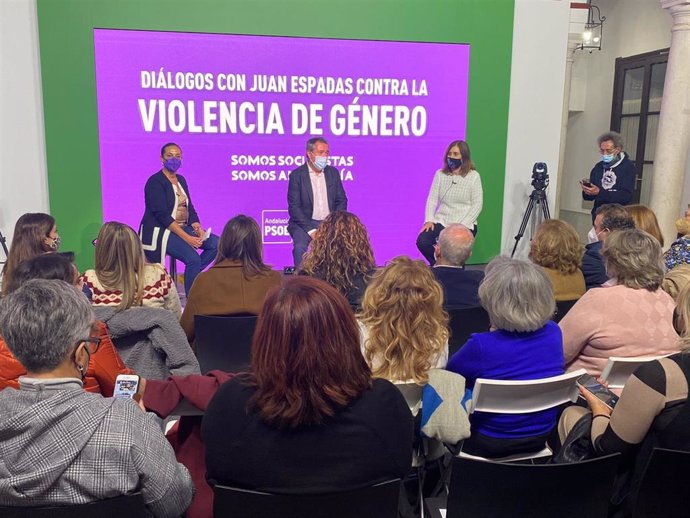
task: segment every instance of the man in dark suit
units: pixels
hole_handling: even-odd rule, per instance
[[[584,277],[587,290],[605,284],[609,279],[601,252],[603,243],[611,231],[635,228],[634,221],[625,208],[621,205],[613,203],[602,205],[597,209],[593,225],[588,234],[588,243],[585,248],[581,267]]]
[[[444,309],[460,309],[480,306],[478,291],[479,285],[485,274],[479,270],[465,270],[465,263],[471,255],[474,242],[474,236],[468,228],[460,224],[450,224],[440,233],[438,242],[435,246],[436,263],[432,271],[444,290]]]
[[[347,210],[347,198],[337,169],[328,165],[329,146],[326,140],[320,137],[308,139],[306,149],[307,162],[290,173],[287,198],[289,215],[288,230],[293,241],[293,255],[295,268],[299,267],[310,242],[320,223],[329,213],[340,210]]]

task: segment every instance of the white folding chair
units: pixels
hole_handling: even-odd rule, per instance
[[[607,382],[609,389],[622,389],[626,381],[639,366],[645,363],[664,357],[665,356],[651,356],[647,357],[610,357],[601,374],[601,380]]]
[[[480,378],[476,380],[474,387],[470,413],[477,411],[506,414],[519,414],[535,412],[553,408],[568,401],[573,402],[577,400],[579,393],[576,383],[576,379],[587,372],[583,369],[552,377],[530,380],[492,380]],[[552,455],[552,451],[545,445],[544,449],[536,453],[511,455],[506,457],[488,459],[497,462],[507,462],[540,458]],[[487,460],[481,457],[470,455],[461,451],[459,457]]]

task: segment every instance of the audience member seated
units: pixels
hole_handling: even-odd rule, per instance
[[[19,506],[75,505],[140,491],[149,512],[156,517],[180,517],[192,500],[193,488],[187,469],[176,461],[173,451],[154,419],[141,410],[133,400],[106,398],[82,390],[90,358],[99,348],[99,337],[93,334],[94,317],[88,300],[71,285],[58,280],[31,280],[0,301],[0,331],[12,353],[27,368],[27,375],[20,378],[20,390],[10,388],[0,391],[0,448],[2,452],[0,483],[0,506]]]
[[[683,288],[690,283],[690,264],[680,264],[667,272],[663,278],[661,287],[665,291],[675,300],[677,299],[678,295]]]
[[[367,231],[357,216],[347,211],[336,211],[329,214],[322,222],[314,235],[301,265],[300,274],[307,275],[326,281],[346,297],[353,308],[359,309],[363,295],[370,277],[375,269],[375,262]]]
[[[289,279],[268,295],[258,321],[252,347],[252,365],[249,373],[236,376],[221,386],[208,406],[202,425],[202,435],[206,448],[207,477],[215,483],[255,490],[282,493],[325,493],[353,489],[405,476],[410,469],[413,434],[413,420],[403,397],[393,385],[382,379],[373,379],[359,349],[359,334],[355,318],[347,301],[335,288],[320,280],[299,276]]]
[[[203,415],[210,401],[220,386],[236,374],[214,370],[204,375],[173,376],[165,380],[146,380],[144,387],[140,386],[141,400],[147,411],[152,412],[162,419],[166,419],[179,413],[180,404],[198,409],[198,413],[188,412],[179,417],[177,426],[173,427],[165,436],[174,449],[177,460],[187,467],[195,488],[193,500],[186,514],[186,518],[210,518],[213,514],[213,492],[206,479],[205,449],[201,436],[201,427]]]
[[[541,268],[529,262],[497,257],[486,266],[484,280],[479,289],[480,300],[490,317],[492,330],[476,334],[449,360],[448,369],[465,377],[468,389],[473,389],[477,378],[504,380],[524,380],[544,378],[563,374],[564,368],[561,331],[551,319],[555,310],[555,301],[550,280]],[[475,412],[470,416],[471,436],[463,443],[463,451],[469,454],[494,458],[520,453],[529,453],[543,449],[547,438],[556,423],[557,409],[550,409],[528,414],[502,414]]]
[[[540,224],[532,238],[529,256],[530,260],[542,268],[551,281],[556,301],[570,301],[579,299],[586,291],[584,276],[580,268],[584,250],[576,230],[567,222],[555,219],[549,219]]]
[[[429,369],[446,367],[448,352],[448,317],[443,308],[443,292],[428,266],[423,261],[414,261],[404,255],[392,260],[374,275],[364,295],[361,312],[358,316],[361,334],[361,350],[375,377],[386,379],[395,383],[406,383],[413,382],[421,385],[427,382]]]
[[[479,306],[478,287],[484,275],[481,270],[465,270],[465,264],[471,255],[474,242],[474,236],[468,228],[460,224],[450,224],[440,232],[438,240],[434,250],[436,263],[433,268],[434,275],[443,288],[445,309],[459,309]]]
[[[59,249],[61,241],[57,231],[55,219],[47,213],[26,213],[20,217],[16,223],[11,246],[7,259],[2,270],[2,295],[6,295],[9,291],[8,286],[11,282],[14,271],[22,261],[47,252],[54,252]]]
[[[165,379],[171,375],[182,376],[192,374],[200,374],[200,366],[175,315],[168,310],[160,308],[134,307],[121,311],[108,307],[95,307],[94,311],[97,318],[106,324],[115,347],[127,366],[133,369],[141,376],[148,379]]]
[[[690,208],[685,213],[685,217],[676,221],[676,226],[678,233],[678,237],[664,254],[664,260],[667,272],[662,283],[662,288],[675,299],[686,284],[690,283]]]
[[[606,455],[619,452],[624,455],[622,465],[632,472],[632,477],[621,477],[620,487],[612,502],[627,511],[629,517],[631,509],[619,505],[634,502],[635,498],[625,498],[633,495],[640,482],[640,478],[654,447],[690,451],[690,403],[688,399],[688,388],[690,384],[690,329],[687,324],[690,320],[690,285],[679,293],[675,322],[677,332],[681,335],[680,344],[681,352],[640,366],[628,380],[613,411],[589,392],[582,390],[582,395],[587,401],[592,413],[591,442],[597,455]],[[579,406],[573,406],[565,410],[559,423],[559,434],[562,442],[578,420],[589,411]]]
[[[643,230],[656,238],[663,250],[664,243],[664,239],[655,214],[651,209],[644,205],[637,204],[635,205],[630,205],[625,207],[627,211],[633,220],[636,228]]]
[[[582,269],[587,290],[607,283],[609,279],[601,253],[603,243],[608,235],[615,230],[620,230],[634,228],[634,223],[624,206],[616,204],[609,204],[598,207],[593,226],[588,235],[588,241],[582,261]]]
[[[690,209],[688,209],[683,218],[679,218],[675,223],[678,234],[676,239],[664,254],[664,259],[667,272],[682,264],[690,264]]]
[[[96,352],[89,357],[89,361],[83,384],[86,391],[98,393],[108,397],[113,395],[115,380],[118,374],[134,374],[125,366],[114,347],[105,324],[97,321],[95,324],[100,344]],[[15,269],[10,282],[7,286],[10,294],[15,291],[28,281],[32,279],[61,280],[74,285],[79,288],[77,268],[62,254],[46,253],[21,262]],[[26,375],[26,369],[14,356],[3,339],[0,337],[0,389],[7,387],[19,388],[19,377]]]
[[[194,341],[195,334],[194,323],[194,315],[229,315],[239,313],[258,314],[261,310],[267,292],[281,282],[281,275],[263,263],[260,231],[255,219],[242,215],[238,215],[227,222],[220,238],[218,248],[218,255],[213,266],[207,271],[199,274],[191,288],[181,320],[181,324],[190,343]]]
[[[678,351],[677,336],[672,324],[674,300],[660,288],[663,275],[663,268],[661,248],[657,240],[649,234],[639,229],[613,231],[606,239],[602,252],[608,272],[614,284],[605,288],[588,291],[573,307],[560,322],[563,338],[564,354],[568,370],[585,369],[593,376],[599,376],[609,357],[629,357],[663,355]]]
[[[119,312],[135,306],[164,308],[173,312],[179,320],[181,313],[181,305],[175,284],[162,265],[146,263],[143,249],[137,233],[130,226],[117,222],[107,222],[102,227],[97,238],[95,254],[95,269],[86,271],[81,278],[92,294],[92,306],[115,307]]]

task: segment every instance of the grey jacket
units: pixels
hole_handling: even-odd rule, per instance
[[[167,309],[142,307],[135,307],[119,312],[109,307],[94,307],[96,318],[106,323],[113,342],[125,364],[147,379],[166,379],[171,375],[201,374],[199,364],[175,315]]]
[[[74,505],[140,491],[150,514],[156,517],[179,517],[191,503],[193,487],[188,470],[176,461],[174,452],[151,415],[145,413],[131,400],[104,398],[100,395],[85,392],[76,379],[53,380],[35,385],[27,378],[20,378],[21,391],[9,388],[0,391],[0,467],[0,506]]]

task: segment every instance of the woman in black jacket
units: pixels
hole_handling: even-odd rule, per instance
[[[176,173],[182,163],[182,150],[177,144],[167,143],[161,150],[162,169],[149,178],[145,186],[145,211],[141,223],[140,234],[147,259],[154,263],[163,263],[166,254],[185,263],[185,274],[184,278],[185,292],[188,293],[197,275],[212,262],[216,255],[219,237],[213,234],[206,236],[206,232],[202,227],[192,202],[186,180]],[[200,256],[195,249],[203,250]]]

